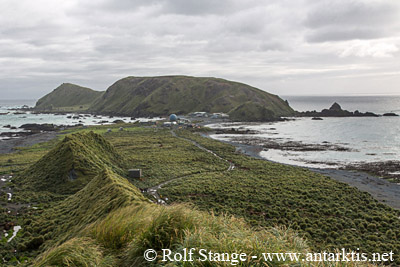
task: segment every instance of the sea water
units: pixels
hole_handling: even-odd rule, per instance
[[[0,100],[0,115],[0,126],[0,132],[14,132],[23,131],[23,129],[19,128],[21,125],[33,123],[42,124],[48,123],[58,125],[74,125],[78,124],[87,125],[109,124],[116,120],[121,120],[125,122],[145,121],[161,119],[159,118],[137,118],[133,120],[129,117],[122,117],[116,116],[112,117],[106,116],[97,116],[95,117],[89,114],[86,114],[78,119],[68,118],[69,116],[73,116],[77,114],[61,114],[57,115],[53,114],[36,114],[29,111],[24,114],[18,114],[22,110],[12,110],[16,108],[21,108],[24,104],[32,108],[35,104],[35,100]],[[7,127],[9,125],[17,129],[11,129]],[[10,138],[8,137],[4,137],[3,139]]]
[[[259,131],[257,134],[243,135],[247,138],[269,139],[282,143],[289,141],[301,142],[307,144],[331,144],[340,146],[349,149],[345,151],[336,151],[332,150],[320,151],[291,151],[276,149],[263,150],[260,155],[267,159],[278,162],[310,167],[335,168],[351,163],[372,162],[394,160],[400,160],[400,117],[347,117],[345,118],[323,118],[323,120],[313,120],[309,118],[295,118],[289,121],[270,123],[213,124],[209,126],[216,128],[222,127],[231,128],[242,128]],[[338,97],[330,96],[284,96],[283,99],[287,99],[292,107],[298,111],[315,110],[320,111],[324,108],[328,108],[335,102],[339,103],[343,109],[351,111],[358,110],[362,112],[370,111],[379,114],[394,112],[400,115],[400,96],[342,96]],[[228,141],[240,135],[212,135],[213,138]]]

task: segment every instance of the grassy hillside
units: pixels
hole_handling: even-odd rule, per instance
[[[285,229],[255,230],[248,226],[243,220],[231,217],[221,216],[217,217],[183,205],[164,207],[150,203],[141,196],[139,191],[124,178],[105,170],[91,181],[84,189],[44,214],[32,225],[32,229],[45,228],[47,232],[39,231],[43,235],[44,243],[40,246],[44,251],[34,262],[33,266],[150,266],[143,258],[144,251],[151,248],[157,251],[168,248],[176,252],[180,251],[185,247],[202,248],[217,251],[232,252],[239,251],[261,256],[264,251],[286,251],[307,252],[307,244],[292,231]],[[167,265],[159,258],[157,266]],[[215,266],[205,261],[202,266]],[[23,245],[28,250],[30,241]],[[54,238],[46,240],[50,235]],[[32,232],[33,237],[38,233]]]
[[[231,113],[231,118],[235,120],[269,120],[281,116],[293,115],[293,111],[288,104],[277,96],[244,84],[216,78],[203,78],[184,76],[164,76],[162,77],[129,77],[119,80],[108,89],[90,108],[90,110],[101,113],[133,116],[137,117],[142,116],[152,116],[167,115],[171,113],[181,114],[185,114],[196,111]],[[249,103],[262,108],[254,110],[240,109],[240,112],[233,112],[236,108],[245,103]]]
[[[26,230],[30,233],[31,238],[19,246],[22,251],[27,251],[35,249],[44,243],[45,247],[63,242],[75,236],[79,233],[91,223],[106,217],[108,213],[119,208],[136,203],[145,201],[145,199],[138,189],[131,185],[128,180],[114,173],[108,169],[103,169],[82,189],[53,207],[46,210],[39,216],[37,216]],[[34,243],[39,237],[42,242]]]
[[[50,151],[38,161],[20,174],[19,181],[26,189],[31,189],[37,191],[47,191],[55,193],[67,194],[74,193],[84,187],[98,172],[98,171],[106,166],[112,169],[119,174],[124,174],[126,165],[125,161],[121,155],[102,136],[89,131],[88,133],[79,133],[67,136],[55,148]]]
[[[229,253],[244,252],[250,255],[257,255],[259,259],[265,251],[306,253],[308,249],[307,243],[293,231],[283,228],[256,229],[251,227],[242,219],[229,216],[218,216],[197,210],[187,205],[160,206],[152,203],[143,196],[138,189],[126,179],[113,172],[110,168],[105,167],[81,190],[60,202],[54,202],[52,207],[30,216],[26,216],[18,235],[11,243],[0,242],[2,259],[9,259],[11,254],[17,256],[20,262],[25,262],[29,266],[158,266],[169,264],[158,258],[152,264],[143,260],[143,252],[147,249],[155,249],[160,253],[161,249],[171,249],[174,253],[186,248],[206,249],[212,251],[221,251]],[[91,143],[97,143],[98,135],[90,132],[86,134],[75,134],[68,138],[78,138],[94,139]],[[220,266],[219,262],[201,262],[187,263],[181,266]],[[265,266],[260,260],[249,260],[243,266]],[[53,149],[63,151],[65,140]],[[129,134],[134,136],[143,131],[129,131]],[[282,265],[278,262],[270,261],[271,266]],[[17,263],[16,258],[8,263]],[[8,252],[15,250],[15,245],[18,253]],[[36,259],[29,258],[37,255]]]
[[[322,250],[338,248],[360,249],[366,253],[392,251],[396,254],[400,253],[400,228],[399,211],[379,203],[367,193],[362,192],[345,184],[302,168],[284,165],[255,159],[234,153],[235,147],[194,134],[187,131],[180,131],[179,135],[194,140],[223,157],[233,162],[238,167],[234,171],[227,173],[198,174],[190,176],[183,180],[175,180],[160,190],[160,194],[168,198],[171,203],[186,202],[194,203],[200,208],[206,210],[213,210],[218,213],[229,213],[246,218],[255,225],[272,226],[277,224],[290,226],[305,235],[315,250]],[[400,258],[397,257],[397,263],[400,263]]]
[[[259,255],[263,252],[300,252],[328,250],[333,251],[342,247],[355,250],[358,246],[363,252],[395,252],[398,265],[400,227],[399,212],[375,201],[370,195],[328,178],[304,169],[253,159],[235,152],[234,147],[202,137],[187,131],[175,131],[181,138],[175,136],[168,130],[137,127],[126,123],[124,131],[105,132],[109,126],[100,126],[79,130],[81,138],[96,139],[101,134],[114,148],[107,151],[115,151],[124,158],[129,166],[143,168],[143,180],[128,180],[117,173],[121,168],[108,159],[82,189],[62,201],[50,203],[46,209],[41,203],[34,203],[40,208],[15,217],[22,229],[11,243],[0,241],[0,257],[10,261],[13,257],[19,261],[28,260],[28,266],[161,266],[166,264],[159,261],[153,265],[143,261],[143,252],[150,247],[155,249],[168,248],[175,252],[191,247],[223,252],[245,252],[251,255]],[[168,198],[168,206],[161,206],[150,203],[137,188],[151,187],[166,181],[172,181],[158,191],[164,199]],[[187,139],[193,140],[235,164],[235,169],[228,170],[229,163],[198,147]],[[346,263],[330,264],[326,263],[300,264],[292,266],[367,266],[366,264]],[[224,265],[210,262],[168,265],[171,266],[232,266],[229,262]],[[266,266],[264,262],[253,260],[239,266]],[[270,262],[267,266],[288,266],[288,262]],[[21,155],[13,157],[15,164],[22,164],[23,150]],[[12,202],[19,199],[20,191],[15,191]],[[62,142],[52,147],[63,151]],[[20,176],[16,176],[12,186],[19,186],[17,182]],[[41,153],[50,146],[41,146]],[[83,143],[98,143],[87,140]],[[69,146],[74,149],[81,146]],[[97,152],[101,148],[92,148]]]
[[[103,92],[95,91],[89,88],[83,87],[73,84],[68,83],[64,83],[58,87],[51,92],[38,100],[36,104],[35,109],[39,110],[58,111],[70,111],[87,109],[94,100],[101,96]]]

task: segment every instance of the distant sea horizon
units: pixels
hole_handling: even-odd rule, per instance
[[[340,166],[350,163],[385,161],[400,159],[400,117],[358,117],[356,118],[325,118],[321,121],[315,121],[310,118],[298,118],[289,121],[272,123],[260,123],[256,124],[243,122],[235,126],[259,131],[259,134],[247,136],[251,138],[263,138],[280,142],[301,142],[307,144],[320,144],[327,143],[346,147],[350,151],[288,151],[276,149],[271,149],[261,152],[261,156],[274,161],[309,167],[325,167]],[[392,112],[400,115],[400,95],[385,95],[327,96],[283,95],[282,98],[288,101],[292,108],[299,111],[314,110],[319,111],[329,107],[335,102],[339,103],[343,108],[350,111],[371,112],[382,114]],[[18,115],[10,114],[0,116],[0,132],[10,131],[3,127],[8,124],[18,127],[24,123],[40,123],[73,124],[79,121],[49,114],[36,114]],[[33,99],[0,99],[0,112],[6,112],[7,108],[25,105],[33,106],[37,101]],[[89,125],[98,123],[97,119],[86,118],[84,123]],[[217,139],[229,140],[230,137],[213,136]],[[131,118],[122,118],[129,123]],[[223,125],[216,125],[216,127],[223,127]]]
[[[400,112],[400,94],[396,95],[383,95],[378,94],[374,95],[301,95],[283,95],[281,98],[288,101],[290,106],[297,111],[310,111],[315,110],[320,111],[328,108],[335,102],[341,105],[343,109],[351,111],[359,110],[361,112],[367,112],[367,111],[379,113],[384,113],[397,111]]]
[[[247,139],[267,142],[271,140],[282,144],[286,142],[299,142],[305,144],[331,144],[349,149],[345,151],[336,151],[332,150],[322,151],[294,151],[278,149],[269,149],[261,152],[261,156],[272,161],[308,167],[327,168],[336,168],[350,164],[389,161],[398,161],[400,157],[400,117],[353,117],[341,118],[335,117],[333,118],[324,118],[320,121],[309,118],[296,118],[290,121],[270,123],[239,123],[235,125],[225,124],[216,124],[209,127],[243,128],[258,131],[258,134],[244,135]],[[288,101],[291,107],[298,111],[317,110],[327,109],[335,102],[339,103],[343,108],[350,111],[373,112],[378,114],[393,113],[400,114],[400,95],[381,95],[369,96],[280,96]],[[228,141],[241,136],[228,135],[212,135],[215,139]]]
[[[333,100],[344,106],[349,105],[349,110],[351,110],[350,104],[353,104],[357,101],[348,101],[349,99],[360,98],[364,100],[360,102],[365,102],[374,98],[389,97],[400,97],[400,93],[398,94],[381,94],[377,93],[375,94],[368,93],[364,94],[345,94],[347,95],[339,94],[337,95],[333,94],[329,95],[309,94],[286,94],[282,95],[278,94],[283,100],[288,100],[289,104],[293,108],[298,111],[304,111],[313,110],[317,107],[321,107],[323,104],[328,103]],[[0,106],[13,106],[23,105],[34,106],[40,98],[12,98],[6,99],[4,98],[0,99]],[[309,104],[309,107],[304,106],[305,103]],[[339,103],[342,99],[342,103]],[[327,106],[322,108],[328,108]]]

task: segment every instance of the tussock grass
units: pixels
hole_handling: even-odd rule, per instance
[[[175,202],[184,201],[192,202],[196,207],[186,204],[176,204],[165,207],[149,203],[134,185],[118,173],[122,166],[113,153],[114,149],[101,141],[102,137],[90,132],[72,135],[73,142],[68,139],[57,146],[62,151],[73,150],[69,155],[90,152],[86,159],[96,163],[87,171],[89,179],[78,192],[58,202],[51,202],[51,208],[39,212],[23,225],[23,229],[13,242],[18,242],[18,254],[33,257],[43,253],[35,262],[36,266],[156,266],[224,266],[224,263],[209,262],[161,263],[159,257],[153,265],[143,261],[143,252],[149,248],[159,250],[168,248],[175,252],[182,252],[183,248],[195,248],[224,253],[244,252],[250,255],[259,255],[264,252],[309,252],[307,244],[295,231],[299,231],[307,237],[311,247],[315,241],[326,240],[331,244],[341,244],[334,234],[340,231],[350,244],[352,236],[361,242],[366,240],[365,235],[370,232],[369,228],[382,232],[381,227],[391,227],[391,232],[385,233],[390,239],[380,236],[376,245],[367,243],[373,247],[390,247],[397,242],[397,218],[392,211],[347,187],[333,182],[297,168],[268,163],[248,158],[234,153],[233,147],[183,132],[178,134],[186,135],[235,163],[237,167],[233,172],[226,172],[226,163],[182,140],[172,137],[168,131],[156,131],[152,129],[137,128],[105,135],[130,162],[145,171],[145,181],[138,184],[155,184],[183,173],[193,175],[173,182],[159,192]],[[317,263],[306,265],[293,263],[252,261],[240,266],[368,266],[354,263],[337,264]],[[363,222],[369,218],[371,223],[365,231],[350,233],[346,230],[359,220]],[[357,197],[363,197],[365,209],[371,216],[366,218],[359,202],[353,201]],[[333,203],[332,209],[323,209],[327,199]],[[323,242],[314,251],[329,249]],[[102,150],[111,152],[110,158],[102,157]],[[276,227],[279,223],[297,229],[293,230],[283,227]],[[335,202],[325,192],[334,192]],[[62,158],[51,164],[63,164]],[[68,142],[81,145],[62,146]],[[344,207],[353,206],[344,210],[339,206],[341,202]],[[246,220],[228,216],[233,214]],[[67,187],[69,183],[62,183],[61,187]],[[379,224],[374,222],[382,215]],[[218,215],[210,214],[213,209]],[[246,221],[256,227],[249,226]],[[92,140],[85,141],[85,137]]]
[[[21,185],[39,191],[48,191],[56,193],[69,194],[74,193],[83,188],[99,171],[105,167],[111,168],[114,172],[124,175],[125,171],[123,169],[126,164],[124,158],[115,150],[113,146],[100,135],[92,132],[78,133],[66,136],[61,142],[38,161],[21,174],[18,180]]]
[[[76,267],[80,266],[91,267],[99,267],[114,266],[115,259],[109,256],[104,257],[103,253],[100,247],[92,240],[88,238],[74,238],[56,247],[49,250],[36,260],[33,265],[39,267],[61,266]]]
[[[173,253],[182,252],[184,248],[206,249],[210,251],[232,253],[244,252],[250,255],[257,255],[261,257],[265,251],[284,252],[306,252],[308,248],[306,242],[291,230],[285,228],[257,229],[251,228],[241,219],[229,216],[218,216],[199,211],[190,206],[182,204],[164,207],[146,203],[136,206],[129,206],[110,213],[103,221],[94,224],[88,228],[88,234],[103,246],[114,251],[123,251],[119,266],[147,266],[148,262],[143,259],[143,254],[146,249],[154,249],[160,251],[167,248],[171,249]],[[195,262],[195,266],[215,266],[210,262]],[[167,264],[159,259],[155,265],[162,265]],[[180,266],[189,266],[194,263],[180,263]],[[248,266],[262,263],[258,262],[248,262]]]
[[[53,207],[48,209],[36,219],[29,228],[32,238],[22,245],[24,251],[31,248],[36,249],[44,243],[43,248],[48,248],[66,241],[71,238],[76,237],[88,225],[104,218],[111,212],[127,206],[145,202],[147,201],[136,187],[130,184],[128,180],[114,173],[108,169],[104,169],[101,173],[92,179],[87,186],[75,194],[69,197]],[[43,241],[33,247],[32,240],[42,236]]]
[[[399,211],[379,202],[369,194],[348,185],[299,167],[289,166],[251,158],[235,152],[234,147],[230,145],[203,137],[185,130],[176,130],[177,135],[193,140],[224,158],[233,162],[236,167],[234,171],[222,173],[204,174],[196,174],[181,180],[174,181],[158,191],[172,203],[187,202],[194,204],[201,210],[213,210],[217,213],[227,213],[244,218],[253,225],[268,227],[272,227],[276,225],[285,225],[304,235],[313,251],[333,251],[338,248],[344,248],[350,250],[360,249],[363,253],[384,253],[393,251],[395,255],[394,259],[395,264],[400,265],[400,260],[398,256],[400,251],[400,228]]]

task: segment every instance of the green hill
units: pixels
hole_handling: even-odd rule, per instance
[[[171,113],[184,114],[197,111],[231,113],[232,120],[269,120],[281,116],[285,116],[292,115],[294,111],[287,103],[277,96],[245,84],[225,80],[216,78],[203,78],[183,76],[164,76],[160,77],[128,77],[120,80],[115,83],[99,98],[94,103],[90,108],[91,111],[105,114],[135,116],[135,117],[146,116],[164,116]],[[252,105],[256,105],[262,108],[254,110],[242,109],[239,112],[234,112],[236,108],[243,104]],[[252,113],[257,111],[257,115]]]
[[[32,266],[172,266],[158,258],[153,264],[144,260],[143,253],[148,249],[154,249],[159,252],[163,249],[171,249],[173,253],[180,252],[185,248],[206,249],[210,251],[221,251],[229,253],[245,252],[249,255],[256,255],[260,258],[265,251],[283,251],[308,252],[307,243],[294,232],[283,228],[255,229],[248,226],[243,220],[230,216],[215,216],[208,213],[199,211],[186,205],[176,205],[167,207],[149,203],[134,186],[125,179],[109,170],[105,169],[80,191],[65,200],[53,208],[46,211],[29,227],[31,237],[20,246],[20,250],[27,251],[40,248],[41,253],[34,262]],[[218,263],[196,261],[192,266],[219,266]],[[263,264],[251,260],[244,266],[262,266]],[[269,262],[274,266],[278,262]]]
[[[90,153],[95,152],[100,159],[105,156],[104,152],[115,153],[100,135],[90,132],[85,134],[75,134],[68,137],[40,160],[32,174],[43,175],[54,169],[49,169],[50,164],[58,164],[62,172],[69,169],[60,162],[60,155],[64,155],[65,162],[71,162],[70,155],[82,154],[90,166],[98,168],[98,172],[87,184],[74,194],[38,213],[24,222],[20,235],[9,245],[17,245],[18,255],[30,256],[29,262],[25,262],[25,266],[172,266],[158,258],[152,264],[144,260],[143,253],[150,248],[160,253],[162,249],[171,249],[172,253],[182,252],[183,247],[230,253],[244,252],[250,255],[257,255],[259,259],[265,251],[288,251],[304,253],[309,251],[306,242],[293,231],[282,227],[263,229],[250,227],[243,219],[231,216],[218,216],[197,210],[189,205],[180,204],[168,206],[162,206],[152,203],[142,195],[140,191],[125,178],[114,172],[120,168],[109,163],[117,164],[110,158],[103,159],[103,166],[96,166],[101,162]],[[220,264],[210,260],[203,262],[197,261],[190,266],[220,266]],[[250,260],[244,266],[265,266],[257,260]],[[280,265],[277,261],[267,261],[270,266]],[[41,173],[36,172],[39,167],[44,168]],[[4,250],[0,254],[11,254]],[[52,155],[57,161],[52,161]],[[47,167],[43,162],[49,162]],[[78,144],[79,139],[83,144]]]
[[[185,130],[176,131],[177,138],[171,131],[133,126],[121,131],[113,131],[104,137],[132,164],[144,170],[144,180],[149,184],[157,185],[166,180],[172,181],[157,191],[167,202],[166,206],[150,203],[153,197],[146,199],[135,185],[141,185],[144,181],[127,180],[117,173],[121,171],[121,159],[108,142],[104,141],[103,137],[90,132],[71,135],[61,142],[35,166],[35,171],[21,179],[18,175],[11,182],[39,186],[40,190],[54,190],[56,180],[46,173],[56,171],[57,165],[61,168],[60,177],[71,169],[64,166],[63,159],[68,167],[71,159],[81,155],[82,160],[77,160],[83,167],[89,162],[87,182],[79,185],[80,190],[65,198],[50,202],[46,199],[30,202],[32,208],[24,207],[25,211],[14,217],[7,216],[5,222],[14,221],[22,228],[10,243],[4,237],[0,243],[0,258],[6,266],[16,265],[20,262],[25,266],[233,266],[232,262],[162,262],[160,257],[151,263],[144,261],[143,252],[151,248],[160,253],[162,249],[171,249],[173,254],[187,248],[204,249],[215,252],[238,253],[243,252],[250,256],[257,255],[258,259],[250,259],[239,266],[370,266],[363,262],[336,263],[322,262],[295,263],[260,260],[265,252],[273,253],[323,251],[332,252],[339,248],[354,250],[360,247],[360,252],[379,253],[393,251],[397,256],[399,249],[399,212],[379,203],[368,194],[305,169],[255,159],[236,153],[233,146],[205,138]],[[16,190],[10,203],[3,194],[4,203],[19,205],[15,201],[26,191]],[[219,158],[201,149],[189,140],[195,141],[223,158]],[[225,160],[233,162],[236,167],[228,172]],[[98,126],[91,128],[99,132],[105,131],[106,127]],[[72,181],[65,181],[59,185],[68,188]],[[396,255],[392,266],[400,265]],[[47,187],[34,181],[46,181]],[[36,186],[28,193],[37,194]],[[209,154],[216,161],[210,161],[205,153]],[[215,168],[207,167],[211,162]]]
[[[265,121],[274,120],[282,116],[294,115],[294,111],[287,103],[277,96],[245,84],[217,78],[181,76],[161,76],[159,77],[127,77],[116,82],[105,91],[101,92],[71,84],[65,83],[61,85],[52,92],[38,100],[34,109],[44,111],[88,111],[101,114],[139,117],[166,116],[172,113],[183,114],[199,111],[214,113],[229,113],[231,119],[241,121]]]
[[[64,83],[58,87],[48,94],[38,100],[36,104],[35,109],[40,110],[63,110],[65,109],[70,110],[74,110],[73,107],[78,110],[86,108],[87,109],[92,102],[96,99],[101,96],[103,92],[95,91],[89,88],[83,87],[73,84],[68,83]]]
[[[119,174],[123,174],[124,160],[115,150],[112,145],[101,136],[92,132],[86,133],[79,133],[67,136],[53,149],[32,166],[23,172],[20,176],[21,181],[25,186],[37,191],[47,191],[55,193],[67,194],[74,193],[82,188],[105,166],[112,169]]]

